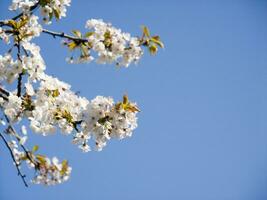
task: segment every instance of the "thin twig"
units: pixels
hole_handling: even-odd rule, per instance
[[[88,40],[84,38],[80,38],[68,35],[63,32],[60,33],[60,32],[51,31],[46,29],[43,29],[42,32],[53,36],[54,38],[57,37],[65,38],[71,40],[75,41],[76,42],[88,42]]]
[[[0,93],[1,93],[8,97],[10,94],[10,92],[4,89],[0,86]]]
[[[0,94],[0,97],[4,99],[6,101],[8,101],[8,98],[2,94]]]
[[[23,175],[21,171],[20,170],[19,165],[15,159],[15,157],[7,141],[3,135],[4,134],[0,133],[0,136],[4,142],[9,151],[13,161],[15,164],[18,174],[22,179],[25,186],[28,187],[28,185],[25,179],[26,175],[24,173]]]

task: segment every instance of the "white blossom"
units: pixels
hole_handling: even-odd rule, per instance
[[[24,136],[20,138],[19,143],[22,145],[24,145],[26,142],[28,138],[27,136]]]
[[[59,160],[55,157],[53,157],[51,161],[49,158],[45,158],[45,162],[40,165],[39,170],[38,170],[36,175],[32,181],[33,183],[37,184],[52,185],[59,184],[68,180],[72,169],[64,160],[62,163],[59,163]]]
[[[21,127],[21,131],[23,135],[27,135],[27,129],[25,125],[22,125]]]
[[[7,44],[8,44],[10,39],[9,40],[9,35],[5,33],[5,32],[0,26],[0,39],[1,39]]]
[[[54,13],[56,17],[56,18],[61,19],[62,17],[66,17],[67,8],[65,7],[70,6],[71,0],[50,0],[52,1],[48,1],[45,5],[41,7],[41,14],[43,17],[43,19],[44,23],[49,24],[51,23],[51,17]]]
[[[9,6],[9,10],[16,11],[14,10],[19,10],[26,13],[29,12],[30,8],[31,7],[37,3],[39,1],[37,0],[13,0],[11,5]]]
[[[12,54],[5,54],[4,56],[0,55],[0,81],[7,81],[8,83],[12,83],[18,76],[19,72],[20,74],[22,70],[22,67],[17,60],[14,61],[11,55]]]
[[[17,96],[11,93],[10,94],[8,98],[8,101],[5,102],[4,107],[4,112],[11,121],[16,121],[20,119],[21,112],[22,106],[21,108],[22,99]]]
[[[38,22],[38,16],[32,15],[29,16],[31,17],[27,17],[27,23],[26,25],[21,27],[20,30],[21,33],[19,34],[27,35],[27,37],[23,37],[22,40],[23,41],[30,41],[32,38],[37,37],[39,36],[42,31],[42,27]]]

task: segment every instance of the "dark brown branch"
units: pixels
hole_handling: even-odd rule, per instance
[[[0,93],[1,93],[7,97],[10,95],[10,92],[4,89],[0,86]]]
[[[84,38],[80,38],[68,35],[63,32],[59,33],[61,32],[56,32],[45,29],[43,29],[42,32],[53,36],[54,38],[59,37],[64,38],[75,41],[76,42],[88,42],[88,40]]]
[[[5,26],[6,25],[5,21],[2,21],[1,19],[0,23],[0,27]]]
[[[19,97],[21,96],[22,84],[22,79],[23,73],[21,73],[23,72],[19,73],[17,87],[17,96]],[[17,51],[17,56],[19,61],[22,62],[22,60],[20,56],[21,52],[20,42],[19,40],[17,46],[16,44],[17,48],[18,52]]]
[[[20,73],[18,77],[17,90],[17,96],[20,97],[21,96],[22,84],[22,79],[23,73]]]
[[[0,94],[0,97],[4,99],[6,101],[8,101],[8,98],[2,94]]]
[[[4,142],[9,151],[13,161],[16,167],[18,174],[22,179],[25,186],[28,187],[28,185],[25,179],[26,175],[24,173],[23,175],[21,171],[20,170],[19,165],[15,159],[15,157],[7,141],[3,135],[4,134],[0,133],[0,136]]]

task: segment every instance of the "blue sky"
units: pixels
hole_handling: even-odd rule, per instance
[[[139,115],[139,126],[131,138],[121,141],[111,141],[103,151],[84,154],[75,146],[71,144],[71,138],[58,134],[48,137],[31,134],[29,145],[40,144],[40,151],[50,156],[57,155],[60,159],[67,158],[73,168],[71,179],[62,185],[50,187],[32,185],[26,189],[18,176],[5,147],[0,145],[0,200],[31,199],[46,200],[62,199],[66,200],[79,199],[121,199],[126,200],[147,199],[160,200],[164,199],[175,200],[267,200],[267,91],[267,1],[262,0],[248,1],[191,1],[143,1],[139,0],[131,1],[106,1],[102,0],[92,1],[75,0],[68,10],[68,17],[46,28],[56,31],[78,29],[84,30],[86,20],[92,18],[101,18],[135,35],[140,35],[140,25],[147,25],[152,32],[161,36],[166,48],[153,58],[147,53],[137,66],[132,65],[127,69],[117,69],[112,65],[101,66],[94,63],[87,65],[70,65],[64,62],[68,52],[60,45],[60,41],[46,35],[35,40],[42,48],[41,52],[47,64],[47,72],[71,84],[74,90],[91,99],[98,95],[112,96],[118,101],[125,92],[138,103],[142,111]],[[0,20],[14,15],[6,10],[11,1],[0,0]],[[32,173],[26,170],[29,178]]]

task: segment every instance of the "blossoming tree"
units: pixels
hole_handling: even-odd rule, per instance
[[[0,105],[2,112],[1,125],[3,130],[0,135],[12,158],[19,175],[27,187],[26,175],[21,172],[23,163],[36,171],[31,183],[53,185],[61,183],[69,179],[71,168],[66,160],[60,161],[55,157],[51,159],[39,153],[39,147],[36,145],[28,149],[25,144],[28,137],[26,125],[27,122],[32,132],[46,136],[57,131],[61,132],[66,135],[70,135],[73,143],[79,147],[84,153],[91,150],[88,141],[93,139],[96,151],[101,151],[108,141],[113,138],[121,139],[131,136],[133,131],[137,126],[137,119],[136,114],[140,111],[135,103],[131,102],[125,94],[121,102],[116,102],[110,97],[98,96],[92,100],[81,97],[71,90],[71,86],[45,73],[46,65],[40,53],[40,47],[33,43],[32,39],[43,34],[47,34],[64,39],[62,44],[72,51],[80,52],[78,57],[71,56],[65,60],[70,63],[88,63],[94,60],[100,64],[114,64],[118,67],[127,67],[132,63],[137,63],[144,53],[142,47],[146,47],[151,54],[155,54],[159,47],[164,47],[158,36],[151,36],[147,27],[143,27],[142,36],[133,38],[129,33],[125,33],[100,19],[91,19],[86,22],[85,27],[87,31],[83,34],[78,30],[73,30],[69,35],[63,32],[56,32],[43,28],[56,19],[57,21],[66,16],[66,9],[70,4],[71,0],[13,0],[9,8],[12,11],[19,11],[19,14],[10,19],[0,20],[0,39],[3,41],[1,45],[7,44],[9,49],[4,55],[0,55]],[[42,17],[40,23],[38,14]]]

